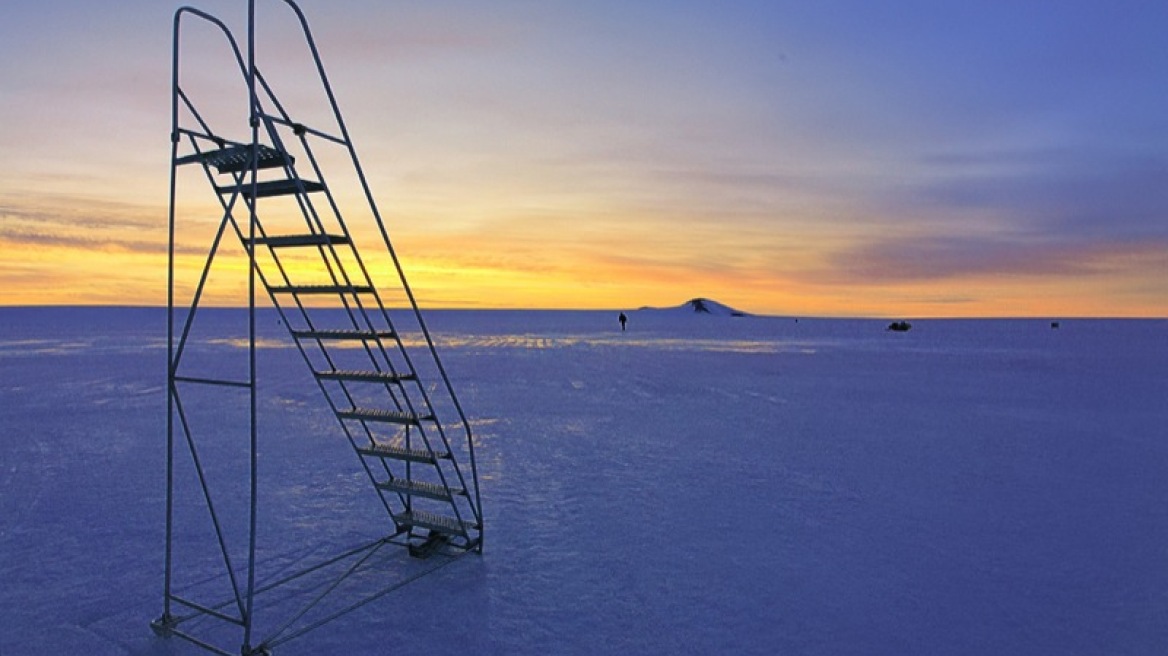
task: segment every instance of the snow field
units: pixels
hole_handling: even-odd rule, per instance
[[[1042,320],[914,321],[910,333],[887,333],[883,321],[705,317],[630,311],[629,332],[620,334],[615,312],[459,312],[428,313],[453,382],[475,424],[486,519],[485,549],[284,646],[277,654],[406,653],[1159,654],[1168,643],[1168,462],[1168,322],[1063,320],[1058,331]],[[159,309],[2,309],[0,321],[0,654],[193,654],[193,646],[155,638],[146,625],[161,611],[165,410],[165,320]],[[289,563],[375,537],[388,529],[373,492],[281,327],[269,315],[263,323],[261,470],[269,562]],[[238,345],[238,314],[212,313],[198,354],[212,371],[230,372],[246,354]],[[203,448],[224,486],[237,477],[239,445],[226,427]],[[184,585],[214,585],[215,561],[198,547],[184,573]],[[205,510],[192,498],[178,505],[184,536],[203,541]],[[409,567],[387,558],[382,568]]]

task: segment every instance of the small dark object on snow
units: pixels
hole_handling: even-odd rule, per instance
[[[625,332],[626,326],[627,321],[627,317],[622,311],[619,315],[618,320],[621,326],[621,330]]]
[[[906,332],[911,329],[911,324],[906,321],[897,321],[899,322],[894,322],[889,325],[886,330],[901,332]]]
[[[1057,329],[1060,327],[1060,323],[1057,321],[1053,321],[1050,325],[1051,329]]]
[[[408,548],[409,556],[420,559],[427,559],[435,553],[448,542],[447,536],[437,531],[431,531],[423,543],[419,544],[415,544],[411,543]]]

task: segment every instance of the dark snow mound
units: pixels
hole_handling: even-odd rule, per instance
[[[733,317],[750,316],[749,314],[735,309],[715,301],[704,298],[694,298],[678,306],[666,308],[642,307],[641,310],[679,314],[694,314],[716,316],[729,316]]]

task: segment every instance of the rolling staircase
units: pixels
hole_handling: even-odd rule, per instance
[[[282,104],[254,61],[255,0],[249,0],[249,52],[246,62],[231,31],[216,17],[186,6],[175,14],[169,303],[167,552],[164,613],[152,626],[162,635],[177,635],[217,653],[228,653],[183,628],[188,619],[210,616],[243,627],[243,654],[261,653],[321,623],[293,631],[290,623],[258,642],[255,635],[256,595],[267,589],[255,583],[257,489],[256,297],[267,297],[313,378],[385,512],[386,524],[380,537],[365,547],[370,553],[390,543],[417,560],[482,552],[483,524],[474,437],[392,245],[343,120],[304,15],[294,1],[282,0],[296,14],[333,116],[329,126],[305,125]],[[246,577],[237,576],[228,537],[217,516],[183,400],[187,388],[210,385],[246,389],[250,395],[251,514]],[[184,357],[213,264],[234,240],[247,256],[249,326],[248,379],[242,381],[187,375]],[[184,440],[190,451],[232,588],[231,600],[215,604],[190,599],[171,589],[174,564],[173,506],[176,451]],[[211,126],[180,83],[179,65],[182,19],[202,19],[222,33],[233,54],[251,100],[247,126]],[[223,213],[203,267],[184,318],[176,319],[175,233],[179,174],[193,169],[206,181],[204,192],[215,198]],[[348,176],[358,182],[363,200],[355,212],[367,222],[351,225],[346,219],[354,199],[332,190],[325,170],[339,161],[349,163]],[[379,258],[393,266],[375,270],[363,252],[370,243],[380,247]],[[343,157],[320,156],[326,148]],[[319,604],[335,585],[311,603]]]

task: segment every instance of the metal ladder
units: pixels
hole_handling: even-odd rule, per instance
[[[232,573],[238,616],[227,618],[244,626],[244,653],[263,653],[274,641],[252,648],[256,498],[256,297],[268,296],[387,512],[389,532],[380,542],[404,545],[411,556],[424,559],[436,553],[482,553],[483,521],[473,434],[393,247],[350,138],[304,14],[292,0],[282,0],[296,13],[336,124],[324,127],[302,124],[279,100],[255,62],[255,0],[249,0],[248,51],[246,62],[231,31],[218,18],[186,6],[175,13],[168,319],[168,497],[166,609],[154,626],[160,633],[181,635],[171,601],[219,616],[223,611],[189,602],[171,592],[172,508],[175,443],[184,437],[195,455],[194,440],[184,413],[180,388],[191,385],[222,385],[247,388],[251,395],[252,514],[247,585],[237,584]],[[183,358],[215,258],[232,234],[248,256],[249,378],[242,382],[184,375]],[[250,140],[229,138],[212,129],[179,83],[180,26],[184,16],[206,20],[224,34],[248,88]],[[175,317],[176,171],[187,166],[201,169],[223,213],[181,328]],[[360,235],[345,220],[342,208],[352,200],[335,193],[326,177],[326,159],[317,155],[321,147],[343,151],[364,197],[360,212],[373,219]],[[373,231],[392,264],[391,275],[375,278],[358,248]],[[215,527],[229,573],[232,567],[217,519]],[[390,296],[402,306],[393,309],[386,300]],[[219,650],[183,634],[213,652]],[[202,481],[209,509],[211,495]]]

